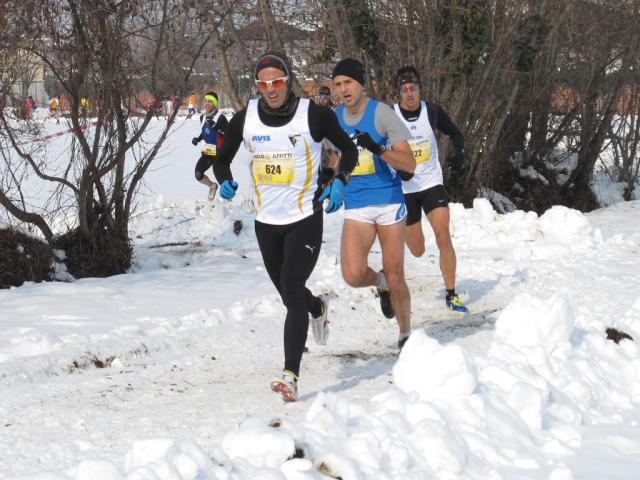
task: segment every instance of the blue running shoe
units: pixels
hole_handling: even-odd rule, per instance
[[[459,313],[464,314],[469,312],[468,308],[462,304],[457,294],[451,296],[447,296],[446,300],[446,304],[448,308],[454,311]]]

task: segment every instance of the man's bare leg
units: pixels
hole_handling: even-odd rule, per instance
[[[414,257],[421,257],[425,252],[425,240],[422,228],[422,220],[419,221],[411,225],[406,227],[406,244],[410,251]]]
[[[383,268],[389,290],[391,294],[391,300],[401,335],[410,332],[411,324],[410,320],[411,310],[410,294],[404,276],[404,256],[405,234],[406,225],[404,220],[393,225],[377,225],[376,228],[382,251]]]
[[[344,220],[341,243],[341,267],[343,277],[346,283],[353,287],[357,288],[371,286],[377,286],[379,279],[378,273],[368,266],[368,255],[376,236],[376,225],[349,219]]]
[[[427,217],[433,229],[439,253],[439,262],[446,289],[449,290],[455,290],[456,278],[456,269],[457,261],[449,230],[449,220],[450,222],[449,208],[445,207],[440,207],[432,210]]]
[[[207,176],[208,175],[203,175],[203,177],[198,181],[201,183],[205,185],[209,188],[208,200],[213,201],[217,192],[218,187],[217,183],[214,182],[210,180]]]

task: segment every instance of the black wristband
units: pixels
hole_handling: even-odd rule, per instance
[[[340,171],[334,178],[340,180],[345,186],[349,184],[350,182],[351,175],[349,172],[345,171]]]

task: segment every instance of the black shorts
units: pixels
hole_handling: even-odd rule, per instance
[[[215,159],[215,156],[211,156],[202,154],[196,165],[195,170],[195,178],[199,181],[202,179],[206,171],[211,168]]]
[[[407,226],[413,225],[421,220],[421,209],[427,215],[434,209],[440,207],[448,207],[448,196],[445,187],[441,184],[419,192],[404,194],[404,198],[407,210],[407,218],[406,222]]]

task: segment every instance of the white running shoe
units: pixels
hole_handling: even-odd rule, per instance
[[[334,294],[328,293],[326,294],[322,294],[318,296],[319,299],[322,303],[322,312],[320,316],[316,317],[312,317],[310,321],[314,340],[317,345],[326,345],[330,331],[329,327],[328,310],[329,301],[333,298]]]
[[[271,388],[273,392],[281,394],[284,402],[294,402],[298,400],[297,378],[292,372],[285,370],[283,373],[282,378],[277,378],[271,381]]]
[[[212,202],[215,198],[218,189],[218,185],[219,184],[215,183],[209,188],[208,200]]]

